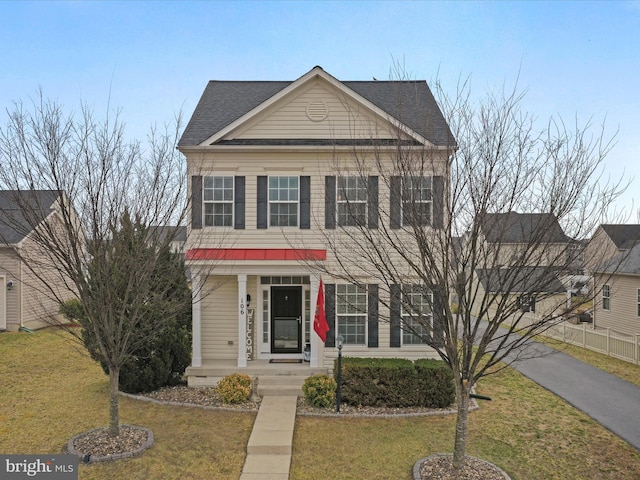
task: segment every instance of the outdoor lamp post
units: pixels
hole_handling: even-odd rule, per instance
[[[341,396],[341,380],[342,358],[342,350],[344,339],[342,335],[337,336],[338,348],[338,372],[337,381],[336,404],[336,412],[340,414]]]

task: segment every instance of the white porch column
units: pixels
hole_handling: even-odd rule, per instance
[[[202,367],[201,337],[201,291],[202,287],[201,280],[201,275],[199,273],[192,275],[192,366],[197,367]]]
[[[323,346],[321,340],[313,328],[319,287],[319,281],[318,277],[312,275],[310,279],[311,310],[310,329],[310,367],[315,368],[319,367],[319,351]]]
[[[246,336],[247,308],[246,304],[247,286],[247,274],[237,274],[238,284],[238,304],[239,308],[238,315],[238,356],[237,367],[247,367]]]

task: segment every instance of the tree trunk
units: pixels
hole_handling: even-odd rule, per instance
[[[458,385],[456,398],[457,404],[456,431],[453,458],[453,466],[456,470],[462,468],[465,459],[466,451],[467,434],[469,405],[470,399],[469,395],[470,391],[470,386],[462,384]]]
[[[109,434],[112,436],[119,436],[119,369],[114,367],[109,367],[110,389],[110,407],[109,430]]]

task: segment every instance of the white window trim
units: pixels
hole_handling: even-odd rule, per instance
[[[269,175],[267,179],[267,224],[269,228],[298,228],[300,224],[300,217],[301,213],[300,208],[300,175]],[[271,200],[271,189],[270,184],[272,178],[297,178],[297,200],[294,201],[290,200],[285,201],[281,200]],[[296,225],[288,225],[284,226],[271,224],[271,206],[274,204],[293,204],[297,205],[296,221]]]
[[[360,225],[365,225],[367,221],[368,186],[367,183],[368,180],[360,176],[354,175],[345,175],[336,177],[336,224],[340,227],[357,227]],[[345,191],[344,186],[340,185],[341,181],[343,182],[347,179],[356,179],[364,182],[363,186],[365,194],[365,200],[354,200],[346,198],[340,199],[341,193]],[[354,205],[357,204],[364,204],[364,218],[356,222],[356,225],[349,225],[346,223],[341,222],[341,218],[339,213],[340,205]]]
[[[406,284],[402,286],[402,297],[400,313],[402,329],[401,327],[401,346],[407,346],[405,347],[415,346],[426,345],[428,341],[424,340],[418,343],[405,343],[405,334],[410,334],[415,337],[417,336],[412,332],[404,330],[406,319],[413,319],[417,313],[407,312],[405,308],[406,303],[404,298],[406,289],[415,285],[416,284]],[[426,315],[420,317],[429,318],[432,335],[434,326],[433,323],[433,313]],[[431,297],[431,304],[433,304],[433,295],[434,294],[430,293]]]
[[[611,311],[611,289],[609,284],[605,284],[603,285],[602,294],[602,309],[605,311]],[[607,300],[608,305],[605,309],[605,300]],[[606,296],[605,293],[605,288],[606,290]]]
[[[434,196],[433,187],[433,176],[422,175],[424,176],[406,176],[402,177],[401,192],[401,205],[400,207],[401,211],[401,215],[400,217],[402,226],[412,226],[410,225],[404,225],[404,206],[406,202],[405,197],[405,182],[409,179],[429,179],[430,183],[431,199],[429,200],[413,200],[413,203],[425,204],[429,204],[429,222],[423,225],[429,225],[433,223],[433,200]]]
[[[202,225],[206,228],[233,228],[235,219],[235,210],[234,206],[235,200],[235,175],[220,174],[215,175],[209,175],[203,176],[202,195],[203,204],[202,213]],[[205,186],[206,178],[212,178],[214,183],[216,178],[231,178],[231,200],[205,200],[205,191],[208,190]],[[207,216],[206,213],[206,205],[215,205],[219,204],[231,204],[231,225],[213,225],[215,224],[208,225],[206,221]],[[216,190],[213,186],[211,189],[212,193]],[[213,214],[211,219],[215,219],[215,214]]]
[[[357,347],[367,347],[368,331],[368,292],[367,287],[361,288],[364,292],[365,298],[364,307],[364,311],[360,311],[357,313],[348,313],[340,314],[338,310],[340,294],[339,293],[339,287],[351,285],[357,287],[355,284],[336,284],[335,316],[336,328],[336,346],[337,344],[337,338],[340,333],[340,325],[341,317],[361,317],[364,324],[364,338],[362,343],[348,343],[346,336],[342,344]]]

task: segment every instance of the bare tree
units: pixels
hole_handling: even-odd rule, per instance
[[[476,102],[472,101],[467,84],[463,82],[454,97],[447,96],[437,84],[438,101],[451,130],[450,143],[441,149],[427,142],[419,144],[399,127],[394,141],[361,143],[348,152],[336,149],[333,168],[337,172],[336,191],[337,205],[332,229],[321,228],[331,259],[314,267],[335,279],[367,288],[367,284],[377,284],[380,319],[390,322],[391,342],[421,343],[433,350],[452,370],[456,386],[457,417],[453,464],[460,469],[465,459],[470,392],[480,379],[505,367],[531,339],[565,318],[576,306],[567,303],[565,283],[579,270],[577,240],[587,239],[604,218],[610,205],[624,189],[620,183],[609,183],[602,178],[603,161],[613,142],[602,131],[592,134],[592,124],[570,126],[552,118],[541,132],[536,129],[537,121],[522,110],[523,95],[516,90],[490,94]],[[373,226],[361,200],[374,196],[379,199],[376,216],[379,220]],[[594,291],[579,298],[582,305],[594,299]],[[411,82],[397,81],[397,89],[411,88]]]
[[[33,249],[13,249],[49,299],[60,307],[71,298],[78,298],[84,313],[77,318],[83,329],[90,329],[97,343],[96,348],[109,370],[110,384],[110,434],[119,435],[119,371],[124,362],[151,336],[133,335],[134,331],[142,327],[149,332],[159,331],[175,313],[168,307],[163,309],[162,315],[146,315],[149,304],[171,294],[160,287],[158,264],[160,253],[174,240],[172,231],[156,234],[159,230],[148,227],[183,224],[187,213],[185,165],[175,147],[180,127],[180,121],[160,132],[152,129],[145,147],[137,141],[128,141],[118,115],[98,121],[85,105],[79,115],[67,114],[59,104],[45,100],[41,94],[29,110],[20,102],[9,113],[8,125],[0,130],[0,186],[11,199],[11,208],[1,213],[4,222],[14,230],[22,230]],[[70,332],[81,340],[81,330],[69,328]],[[42,198],[56,198],[53,204],[43,203]],[[120,235],[123,225],[132,232]],[[172,288],[172,281],[166,281],[166,290]],[[185,305],[175,305],[176,311]]]

